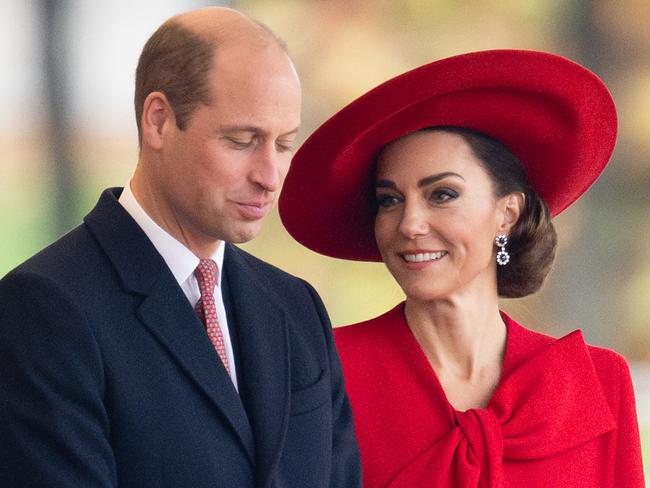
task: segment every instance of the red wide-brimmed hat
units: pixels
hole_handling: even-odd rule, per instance
[[[503,143],[521,160],[530,182],[555,216],[575,201],[593,184],[610,159],[616,140],[617,120],[614,102],[604,83],[589,70],[565,58],[547,53],[522,50],[491,50],[460,55],[433,62],[400,75],[380,85],[354,101],[330,118],[307,139],[294,157],[279,202],[280,215],[287,230],[301,244],[324,255],[352,260],[381,261],[374,235],[375,196],[374,187],[374,160],[383,147],[395,139],[425,127],[440,126],[457,126],[481,132]]]

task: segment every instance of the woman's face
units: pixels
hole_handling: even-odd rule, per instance
[[[482,287],[492,287],[496,297],[496,267],[493,242],[496,235],[511,228],[513,216],[507,202],[508,197],[496,198],[491,178],[461,136],[440,131],[424,131],[411,134],[392,143],[385,148],[378,161],[376,176],[376,192],[378,207],[375,223],[375,237],[384,262],[409,299],[422,300],[446,299]]]

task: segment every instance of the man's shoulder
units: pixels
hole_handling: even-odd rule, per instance
[[[9,272],[5,278],[18,274],[29,274],[53,278],[57,278],[73,273],[86,265],[92,255],[96,255],[96,246],[85,225],[81,224],[35,254]]]
[[[268,297],[274,297],[273,301],[286,310],[295,313],[307,309],[313,311],[314,304],[318,308],[322,308],[322,303],[316,291],[308,282],[301,278],[293,275],[229,243],[226,248],[225,267],[229,276],[233,273],[237,273],[239,283],[244,278],[248,280],[254,280],[258,290],[262,290]]]
[[[102,257],[84,225],[80,225],[40,251],[12,270],[0,279],[0,301],[6,307],[20,307],[27,303],[50,313],[63,310],[67,306],[78,302],[77,297],[93,294],[99,296],[97,288],[103,281],[97,278],[107,271],[101,264]]]
[[[286,282],[288,284],[304,286],[304,280],[285,271],[272,264],[267,262],[232,244],[227,244],[226,253],[227,259],[237,265],[243,265],[247,267],[249,271],[253,272],[259,277],[260,281]]]
[[[74,228],[29,258],[7,274],[6,276],[23,273],[32,274],[55,278],[80,272],[85,274],[97,265],[97,259],[103,259],[98,242],[85,221]],[[111,206],[110,193],[112,189],[108,189],[103,192],[98,203],[86,217],[93,216],[100,227],[104,223],[108,223],[109,217],[102,215],[106,208]],[[117,201],[111,203],[114,207]]]

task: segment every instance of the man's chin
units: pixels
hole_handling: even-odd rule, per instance
[[[233,231],[227,233],[227,238],[222,240],[236,244],[242,244],[250,241],[254,239],[258,235],[261,230],[262,225],[260,221],[252,224],[242,226],[237,229],[233,229]]]

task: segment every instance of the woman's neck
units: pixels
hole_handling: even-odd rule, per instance
[[[499,381],[506,343],[506,327],[499,313],[496,294],[466,293],[442,300],[422,301],[407,298],[405,312],[408,324],[438,377],[453,406],[461,405],[469,408],[485,406]]]

